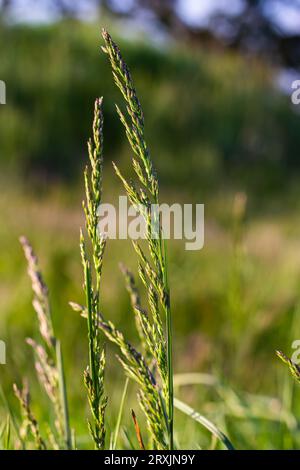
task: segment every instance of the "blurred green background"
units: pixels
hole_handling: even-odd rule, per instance
[[[170,242],[168,250],[175,339],[175,373],[211,373],[218,384],[185,385],[176,392],[194,407],[214,420],[231,438],[237,448],[295,448],[299,447],[300,390],[295,388],[286,368],[276,359],[275,350],[280,348],[290,355],[292,342],[300,336],[300,241],[299,188],[300,108],[291,103],[290,95],[279,82],[284,71],[298,73],[291,58],[274,53],[276,41],[267,49],[264,41],[255,49],[229,44],[229,40],[214,34],[214,29],[199,27],[199,37],[195,35],[195,25],[187,26],[186,31],[168,29],[162,21],[152,26],[129,11],[125,14],[103,2],[100,16],[87,19],[69,11],[46,20],[24,20],[21,14],[3,8],[0,27],[1,56],[0,77],[7,85],[7,104],[0,107],[0,211],[2,219],[0,226],[0,338],[7,343],[7,366],[0,365],[1,383],[11,406],[17,409],[11,383],[29,377],[34,410],[46,423],[49,419],[47,404],[35,377],[32,352],[25,342],[26,336],[38,337],[37,321],[31,303],[32,295],[18,238],[22,233],[29,238],[38,254],[51,294],[54,322],[62,342],[66,365],[72,425],[76,428],[80,445],[85,446],[89,441],[86,425],[87,406],[82,377],[87,360],[86,324],[70,310],[68,300],[83,302],[81,265],[78,246],[79,228],[83,223],[81,204],[83,197],[82,170],[87,161],[86,142],[90,134],[94,98],[103,94],[105,110],[105,142],[104,197],[109,203],[124,192],[113,172],[111,162],[116,160],[126,175],[130,162],[130,151],[113,105],[122,101],[113,84],[108,60],[100,51],[100,27],[106,26],[118,42],[134,77],[145,115],[148,142],[159,176],[163,201],[205,203],[205,245],[202,251],[185,251],[183,242]],[[108,243],[104,266],[103,289],[103,311],[118,324],[135,344],[134,323],[118,263],[122,261],[135,272],[137,267],[128,241],[112,241]],[[107,390],[111,404],[108,420],[112,427],[116,419],[114,405],[120,398],[124,376],[114,356],[115,350],[109,346]],[[208,436],[196,425],[178,415],[177,438],[182,447],[210,446]],[[135,388],[130,386],[130,404],[136,409]],[[245,2],[256,9],[260,2]],[[192,376],[201,382],[206,376]],[[131,425],[128,412],[124,418]]]

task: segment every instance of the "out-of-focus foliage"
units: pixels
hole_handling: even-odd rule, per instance
[[[123,45],[129,64],[135,75],[137,87],[142,99],[146,117],[149,143],[162,178],[170,184],[187,182],[193,186],[209,181],[210,187],[224,175],[235,173],[241,178],[245,169],[247,182],[251,181],[251,173],[256,179],[256,186],[269,180],[281,186],[282,171],[297,165],[300,145],[299,117],[292,108],[288,97],[282,97],[274,88],[270,71],[257,61],[243,58],[235,54],[224,54],[208,51],[189,52],[178,48],[153,48],[142,42],[131,42]],[[105,95],[105,120],[106,160],[117,157],[122,162],[128,150],[121,136],[121,128],[115,114],[114,103],[118,98],[109,81],[109,69],[99,52],[99,25],[83,25],[76,22],[64,22],[59,24],[41,27],[18,26],[0,29],[0,39],[5,48],[0,67],[0,77],[7,83],[7,105],[0,108],[0,164],[2,169],[7,168],[24,175],[47,173],[59,177],[73,177],[79,174],[87,137],[92,105],[95,96]]]
[[[97,17],[107,13],[114,16],[127,20],[143,21],[149,25],[156,26],[165,33],[187,43],[197,45],[210,44],[225,48],[230,47],[251,55],[256,54],[263,56],[265,60],[278,63],[284,66],[299,68],[300,34],[297,30],[295,18],[300,13],[300,0],[240,0],[226,3],[221,0],[199,2],[199,0],[132,0],[128,1],[116,0],[40,0],[39,8],[48,19]],[[0,0],[0,20],[8,21],[14,18],[18,20],[24,20],[24,13],[27,19],[34,18],[30,11],[36,7],[36,0],[26,0],[26,8],[21,0]]]

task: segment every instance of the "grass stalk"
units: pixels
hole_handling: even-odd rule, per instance
[[[112,450],[115,450],[116,448],[118,438],[119,434],[120,427],[125,401],[126,396],[128,387],[129,380],[127,377],[126,379],[122,395],[119,411],[116,425],[114,434],[114,438],[112,446]]]
[[[98,211],[101,202],[102,190],[103,144],[103,100],[100,98],[95,100],[92,138],[88,142],[89,167],[87,166],[84,173],[85,191],[85,200],[83,204],[87,232],[92,250],[92,262],[88,259],[83,232],[80,230],[80,247],[83,271],[86,307],[83,307],[87,319],[89,364],[84,373],[84,381],[87,391],[93,422],[88,422],[89,430],[97,450],[103,450],[105,446],[106,431],[105,426],[105,412],[107,404],[107,398],[104,394],[104,384],[105,352],[99,334],[98,317],[100,302],[100,293],[103,257],[105,248],[106,240],[98,231],[98,224],[99,220]],[[75,311],[81,311],[82,307],[72,302],[70,304]]]
[[[8,402],[1,384],[0,385],[0,397],[2,401],[4,406],[6,409],[11,422],[19,442],[22,450],[26,449],[25,448],[25,444],[20,432],[15,416]]]
[[[147,351],[146,357],[152,356],[156,363],[162,386],[162,393],[165,404],[161,407],[168,410],[167,430],[168,444],[160,443],[164,448],[173,449],[173,417],[174,413],[173,394],[172,332],[172,322],[166,260],[166,255],[159,214],[155,213],[154,222],[152,219],[153,213],[151,209],[159,206],[159,186],[157,177],[146,142],[144,128],[144,115],[128,68],[122,56],[118,47],[106,30],[102,31],[105,45],[102,49],[108,55],[112,69],[113,78],[126,103],[127,118],[123,113],[120,108],[116,106],[118,114],[133,152],[132,165],[137,177],[137,182],[128,182],[121,173],[118,167],[114,164],[116,174],[121,180],[131,203],[142,216],[146,225],[146,235],[150,259],[149,261],[139,245],[134,241],[133,245],[139,259],[139,275],[148,294],[148,302],[152,317],[152,322],[145,310],[136,305],[133,306],[143,333]],[[161,322],[161,311],[165,313],[166,327],[164,332]],[[149,429],[153,432],[151,421],[148,421]]]
[[[11,429],[10,420],[9,416],[7,416],[6,425],[6,430],[5,445],[5,449],[9,450],[8,449],[10,448],[11,434]]]
[[[89,344],[89,365],[91,372],[91,376],[92,380],[95,385],[95,388],[97,388],[97,381],[95,363],[94,351],[93,342],[94,335],[93,326],[93,321],[92,302],[91,279],[89,263],[86,261],[84,272],[84,277],[86,288],[86,293],[87,315],[88,332]]]
[[[56,341],[56,355],[58,367],[58,373],[59,387],[61,398],[62,407],[64,422],[64,428],[66,448],[71,451],[72,447],[72,441],[70,425],[68,404],[66,386],[65,376],[64,369],[63,358],[60,341]]]
[[[26,437],[30,432],[34,439],[36,450],[46,450],[46,446],[45,442],[41,436],[39,425],[35,417],[32,412],[30,404],[30,397],[29,390],[27,382],[25,382],[23,388],[19,389],[15,383],[13,387],[14,392],[20,403],[21,408],[23,415],[23,424],[22,429]]]
[[[21,237],[20,240],[28,265],[28,274],[31,280],[32,288],[34,294],[33,305],[37,315],[42,345],[30,338],[27,339],[27,343],[33,348],[35,356],[35,366],[39,380],[49,398],[54,410],[56,431],[61,447],[71,449],[69,416],[67,395],[65,379],[59,341],[55,335],[53,325],[50,305],[48,288],[44,281],[39,265],[38,260],[31,245],[25,237]],[[16,393],[20,401],[20,393]],[[20,402],[25,404],[24,400]]]
[[[168,378],[169,400],[169,450],[173,450],[174,444],[173,425],[174,427],[174,400],[173,377],[173,364],[172,341],[172,318],[170,308],[167,311],[167,341],[168,363]]]
[[[169,450],[173,450],[174,446],[174,385],[173,358],[173,339],[172,322],[172,318],[170,302],[170,294],[168,282],[168,278],[166,256],[166,243],[164,243],[164,252],[163,273],[164,283],[168,298],[165,309],[166,311],[166,319],[167,341],[167,350],[168,372],[168,381],[169,401],[168,405],[169,417]]]

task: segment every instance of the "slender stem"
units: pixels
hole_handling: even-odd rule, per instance
[[[9,450],[10,444],[10,439],[11,435],[10,428],[10,419],[9,415],[7,415],[6,428],[6,436],[5,449],[8,450]]]
[[[173,363],[172,330],[172,318],[170,306],[168,306],[166,310],[167,334],[167,349],[168,371],[168,378],[169,400],[168,406],[169,410],[169,450],[173,450],[174,445],[173,438],[173,432],[174,410],[174,397],[173,374]]]
[[[166,316],[167,347],[168,380],[168,428],[169,446],[169,450],[173,450],[174,446],[174,434],[173,430],[174,424],[174,394],[173,371],[173,345],[172,318],[170,302],[170,293],[168,281],[167,260],[167,250],[165,240],[163,240],[163,233],[160,219],[158,223],[159,231],[159,257],[161,265],[166,298],[164,308]],[[155,203],[158,207],[158,193],[155,197]]]
[[[225,434],[221,431],[210,421],[205,417],[201,415],[188,405],[185,403],[175,398],[174,402],[177,409],[184,413],[194,420],[199,423],[207,429],[216,437],[223,443],[227,450],[235,450],[232,444]]]
[[[25,443],[20,433],[19,427],[16,421],[14,413],[13,413],[7,400],[3,389],[0,383],[0,398],[2,401],[4,405],[7,410],[9,416],[13,425],[14,429],[18,439],[20,442],[23,451],[24,449],[25,451]]]
[[[118,417],[115,430],[114,439],[112,447],[112,450],[115,450],[116,448],[119,432],[121,422],[123,411],[125,400],[126,395],[128,386],[129,380],[130,379],[126,378],[125,384],[121,400],[121,402]]]
[[[93,320],[92,315],[91,292],[91,287],[90,272],[88,263],[86,261],[85,266],[85,272],[86,294],[86,298],[88,318],[87,317],[88,322],[88,326],[89,348],[89,361],[92,381],[95,388],[97,385],[96,374],[94,357],[93,344]]]
[[[173,372],[173,348],[172,341],[173,337],[172,326],[172,317],[170,303],[170,293],[168,281],[168,277],[166,255],[166,244],[164,241],[163,248],[163,254],[161,255],[162,261],[163,266],[162,267],[164,284],[166,292],[165,308],[166,318],[167,344],[167,351],[168,373],[168,390],[169,394],[168,401],[169,429],[168,428],[169,436],[169,450],[173,450],[174,446],[173,426],[174,424],[174,395]],[[160,248],[162,245],[162,230],[160,233]]]
[[[59,386],[61,398],[61,402],[63,414],[64,422],[64,427],[66,446],[68,450],[72,450],[72,443],[69,416],[68,403],[67,398],[65,378],[61,345],[60,341],[56,341],[56,356],[58,368],[59,378]]]

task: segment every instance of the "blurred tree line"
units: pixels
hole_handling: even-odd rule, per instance
[[[186,41],[194,45],[208,44],[219,47],[228,47],[240,50],[244,53],[258,54],[263,55],[265,59],[278,62],[285,66],[300,68],[300,32],[284,26],[284,22],[280,22],[280,16],[293,16],[293,12],[300,12],[300,0],[237,0],[224,8],[223,2],[214,2],[215,6],[209,14],[206,22],[187,21],[182,12],[183,1],[177,0],[43,0],[44,7],[61,18],[76,18],[85,11],[94,11],[95,15],[107,12],[123,18],[135,18],[141,21],[150,21],[180,40]],[[0,0],[0,10],[2,18],[9,17],[10,13],[20,0]],[[36,0],[27,0],[28,9],[35,8]],[[194,0],[196,4],[198,0]]]
[[[210,185],[231,174],[266,187],[268,182],[281,185],[283,176],[290,168],[294,172],[299,163],[298,152],[300,147],[299,116],[291,105],[289,97],[283,96],[274,88],[272,72],[256,59],[244,59],[242,55],[190,50],[179,46],[165,50],[141,41],[124,43],[121,39],[121,45],[132,70],[145,111],[147,135],[154,159],[166,184],[184,184],[189,186]],[[66,21],[44,26],[13,26],[0,28],[0,42],[6,45],[0,64],[0,76],[7,84],[7,105],[0,107],[0,167],[26,176],[43,174],[66,178],[76,178],[83,166],[86,150],[85,143],[89,137],[94,97],[101,95],[105,96],[105,148],[106,160],[114,159],[126,165],[129,149],[115,111],[114,102],[120,103],[120,98],[114,86],[106,58],[100,51],[100,38],[98,27],[74,21]]]

